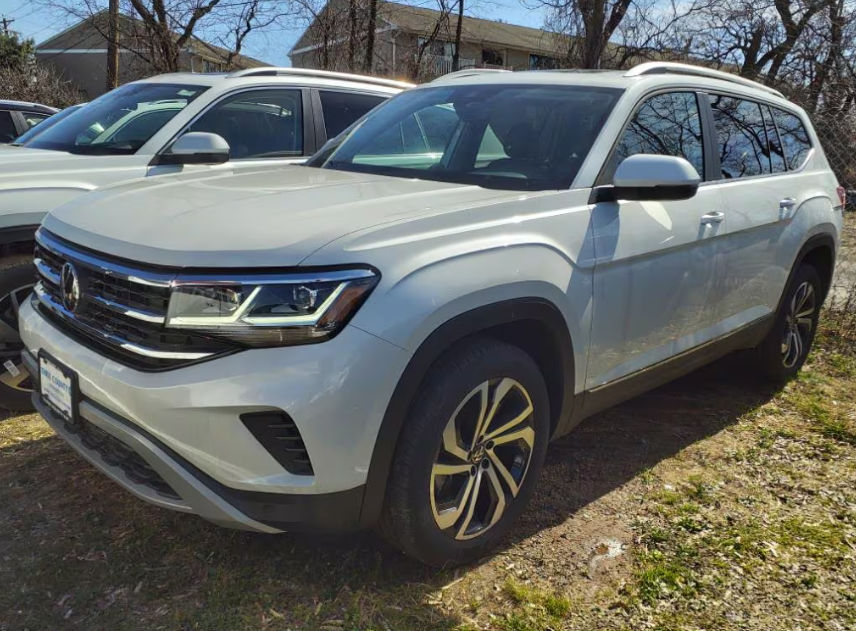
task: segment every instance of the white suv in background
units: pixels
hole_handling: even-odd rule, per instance
[[[457,74],[400,94],[367,116],[302,167],[131,182],[73,201],[48,215],[37,235],[39,284],[20,317],[27,366],[41,379],[34,400],[43,417],[83,456],[139,498],[229,526],[263,532],[341,530],[377,525],[400,549],[429,564],[464,563],[488,551],[509,531],[536,488],[549,440],[568,433],[581,419],[737,349],[752,349],[760,371],[779,382],[797,373],[809,351],[832,275],[842,222],[842,194],[806,114],[770,88],[716,71],[655,62],[626,71]]]
[[[131,179],[178,173],[236,172],[246,169],[299,163],[363,115],[410,84],[370,77],[312,70],[264,67],[225,74],[179,74],[163,75],[124,85],[66,116],[19,146],[0,147],[0,407],[19,410],[30,408],[31,378],[20,360],[21,344],[16,331],[17,309],[33,286],[32,264],[33,236],[44,214],[62,203],[100,187]]]

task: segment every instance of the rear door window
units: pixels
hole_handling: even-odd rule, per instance
[[[759,104],[727,96],[711,95],[711,103],[716,129],[721,170],[721,177],[725,179],[734,179],[762,175],[771,173],[771,164],[764,122]]]
[[[22,112],[25,121],[28,129],[33,127],[37,125],[49,117],[49,115],[40,113],[32,112]]]
[[[783,150],[770,107],[763,104],[762,109],[764,119],[767,139],[768,153],[770,157],[772,173],[779,173],[787,171]]]
[[[0,143],[7,143],[13,141],[18,135],[17,130],[12,115],[9,111],[0,111]]]
[[[805,164],[812,146],[806,129],[801,120],[795,115],[776,108],[772,108],[788,167],[791,170],[799,169]]]
[[[350,92],[341,92],[322,90],[319,93],[327,137],[332,139],[372,109],[387,100],[386,96],[373,95]]]

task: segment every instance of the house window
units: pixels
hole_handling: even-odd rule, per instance
[[[223,68],[222,64],[217,62],[213,62],[203,58],[202,63],[202,73],[215,73],[222,72]]]
[[[420,49],[424,49],[425,54],[439,56],[452,57],[454,54],[454,43],[435,40],[428,42],[426,47],[427,38],[419,37],[418,40],[418,45]]]
[[[559,67],[559,63],[558,59],[544,55],[534,54],[530,54],[529,59],[529,68],[532,70],[544,70],[555,69]]]
[[[482,62],[485,64],[503,66],[504,64],[502,52],[495,49],[486,48],[482,50]]]

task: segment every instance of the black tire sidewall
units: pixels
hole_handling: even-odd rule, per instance
[[[399,450],[395,460],[408,459],[407,478],[398,495],[388,498],[398,506],[390,506],[396,519],[405,520],[407,524],[393,524],[393,530],[407,533],[395,542],[406,552],[431,565],[455,565],[468,562],[483,555],[501,541],[527,506],[540,477],[549,439],[550,423],[549,397],[543,377],[536,363],[522,350],[509,344],[492,340],[478,340],[439,361],[431,370],[420,395],[416,397],[404,431],[412,434],[399,444],[418,446]],[[451,538],[437,527],[430,504],[430,475],[442,438],[442,432],[456,408],[471,391],[484,381],[509,377],[519,382],[528,392],[534,407],[535,442],[528,470],[517,497],[510,503],[500,521],[482,535],[470,540],[460,541]],[[401,474],[401,468],[394,462],[391,475]]]

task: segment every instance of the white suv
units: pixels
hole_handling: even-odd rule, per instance
[[[265,532],[348,529],[376,525],[401,549],[429,564],[464,563],[496,545],[524,509],[535,488],[550,439],[568,433],[581,419],[737,349],[752,348],[760,370],[777,381],[791,377],[805,361],[832,274],[842,221],[841,192],[805,113],[769,88],[710,70],[655,62],[626,71],[582,72],[460,73],[404,93],[387,102],[302,167],[251,173],[139,180],[70,202],[48,216],[37,235],[40,284],[20,315],[27,363],[40,378],[35,404],[57,433],[106,474],[144,500],[233,527]]]
[[[0,147],[0,365],[0,408],[29,409],[31,379],[19,360],[21,347],[16,331],[17,307],[33,287],[32,254],[34,233],[45,214],[59,205],[96,188],[136,178],[179,173],[227,172],[299,163],[371,109],[411,85],[379,78],[301,69],[260,68],[225,74],[167,74],[124,85],[62,118],[17,146]]]

